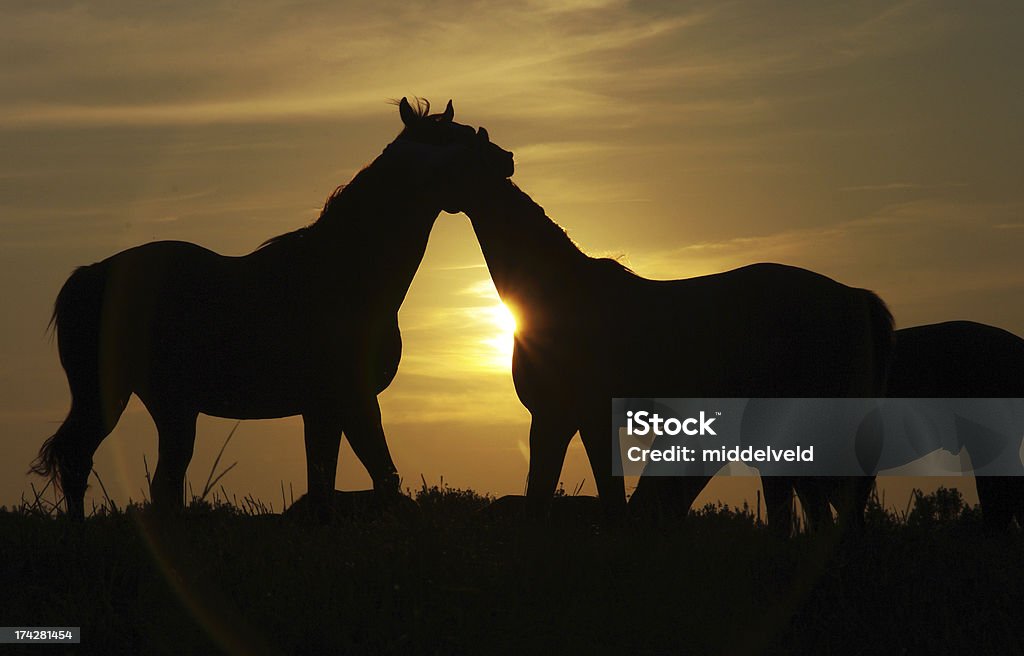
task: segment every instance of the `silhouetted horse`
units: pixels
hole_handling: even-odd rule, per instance
[[[964,320],[903,329],[895,332],[895,349],[890,372],[887,394],[892,398],[951,399],[963,398],[1024,399],[1024,339],[995,327]],[[959,413],[955,404],[950,404],[941,410],[948,415],[931,426],[936,435],[911,435],[918,443],[913,450],[919,455],[942,448],[955,453],[961,448],[966,450],[975,468],[983,467],[997,453],[1014,460],[1012,464],[1017,470],[1022,467],[1018,453],[1020,446],[1019,433],[1015,443],[1007,445],[991,443],[1000,438]],[[1024,527],[1024,476],[977,476],[976,483],[985,526],[990,529],[1005,529],[1014,517]],[[814,527],[832,521],[827,504],[834,499],[835,481],[821,478],[793,479],[774,478],[763,481],[767,496],[769,487],[779,487],[771,493],[777,496],[789,493],[789,487],[794,486],[807,513],[809,523]],[[951,440],[941,435],[944,428],[953,435]]]
[[[579,430],[605,507],[616,513],[625,503],[623,480],[612,476],[611,398],[616,397],[868,397],[882,393],[893,324],[885,303],[869,291],[847,287],[813,272],[777,264],[759,264],[720,274],[683,280],[659,281],[642,278],[614,260],[589,258],[528,196],[509,180],[484,180],[472,190],[463,209],[469,215],[498,294],[518,317],[512,367],[516,393],[532,415],[527,497],[542,506],[552,497],[570,439]],[[705,481],[661,479],[696,496]],[[768,499],[769,506],[788,501],[784,499]]]
[[[398,107],[405,128],[381,155],[329,198],[318,220],[306,227],[271,239],[248,255],[230,258],[189,243],[168,241],[145,244],[76,270],[60,290],[53,313],[60,357],[72,394],[71,412],[57,432],[44,443],[31,471],[52,477],[63,489],[70,516],[83,517],[83,498],[95,451],[115,425],[133,392],[141,399],[155,421],[159,435],[159,459],[150,491],[155,506],[180,507],[183,503],[183,479],[193,453],[197,413],[242,419],[303,415],[310,502],[324,507],[334,486],[340,440],[343,431],[380,492],[397,495],[399,481],[382,428],[377,396],[395,377],[402,350],[397,313],[425,251],[431,226],[442,209],[457,207],[461,184],[469,177],[512,175],[511,155],[497,149],[483,151],[473,129],[453,122],[451,101],[443,114],[428,115],[429,103],[415,110],[404,97]]]

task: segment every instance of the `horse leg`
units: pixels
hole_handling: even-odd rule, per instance
[[[628,509],[632,516],[647,519],[657,524],[673,525],[685,520],[694,502],[712,478],[695,474],[683,476],[654,476],[642,475],[628,503]]]
[[[370,394],[364,399],[345,417],[345,434],[356,456],[367,470],[373,482],[375,493],[383,498],[394,498],[400,494],[400,479],[388,447],[382,424],[379,404],[375,395]]]
[[[587,421],[579,431],[594,475],[600,499],[606,511],[610,516],[617,517],[625,514],[626,502],[623,476],[613,476],[613,457],[617,456],[617,450],[613,455],[613,446],[611,423],[603,414]]]
[[[810,532],[819,532],[831,524],[832,518],[829,505],[829,495],[826,488],[827,482],[813,477],[793,477],[793,490],[800,502],[807,521],[807,527]]]
[[[793,477],[775,476],[762,476],[761,481],[768,519],[768,525],[770,532],[780,537],[789,537],[793,531],[794,525],[794,518],[792,510],[793,496],[795,481]]]
[[[975,480],[982,513],[982,519],[985,530],[994,533],[1005,531],[1009,526],[1014,514],[1014,507],[1019,500],[1013,498],[1013,485],[1011,477],[995,476],[976,476]]]
[[[559,416],[535,414],[532,418],[529,440],[530,448],[530,455],[527,493],[528,505],[537,510],[542,510],[547,508],[555,492],[569,443],[577,430],[576,423]]]
[[[875,476],[860,476],[847,479],[848,490],[844,497],[844,503],[842,507],[837,507],[840,523],[842,527],[857,533],[862,533],[865,528],[865,512],[867,503],[875,484]]]
[[[104,402],[98,399],[86,400],[84,394],[74,395],[70,414],[44,448],[56,464],[56,475],[64,495],[68,516],[76,520],[84,520],[84,497],[93,464],[93,457],[100,444],[115,427],[127,403],[127,395]],[[87,395],[91,398],[97,395]]]
[[[303,414],[307,475],[307,496],[311,510],[322,520],[328,519],[331,499],[335,486],[338,459],[343,423],[340,417],[330,414]]]
[[[160,511],[182,510],[184,506],[184,482],[187,469],[193,455],[196,433],[197,412],[183,412],[169,415],[163,414],[154,416],[158,432],[158,461],[151,485],[151,494],[154,507]]]
[[[114,363],[101,367],[98,357],[99,348],[97,327],[80,318],[81,326],[62,311],[57,318],[59,348],[72,398],[70,413],[57,431],[45,441],[30,471],[50,477],[63,491],[69,517],[76,520],[84,520],[84,497],[93,463],[93,457],[100,444],[115,427],[127,404],[131,391],[121,378],[120,373]]]
[[[66,419],[55,433],[44,442],[31,468],[32,472],[48,477],[63,491],[69,517],[78,520],[84,519],[84,497],[96,449],[117,423],[132,392],[122,379],[116,349],[107,348],[102,339],[104,296],[108,287],[106,268],[103,264],[78,268],[63,285],[55,303],[52,320],[56,333],[61,365],[65,371],[72,398],[71,409]]]
[[[884,439],[884,422],[880,408],[876,407],[869,412],[858,427],[855,440],[855,451],[863,476],[844,477],[837,487],[842,491],[842,497],[834,502],[837,510],[839,522],[842,527],[859,533],[865,529],[865,512],[867,503],[875,484],[877,470],[883,449]]]

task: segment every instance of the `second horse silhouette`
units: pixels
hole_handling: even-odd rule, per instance
[[[530,455],[527,497],[533,507],[544,507],[552,498],[570,440],[580,432],[605,508],[614,514],[625,509],[624,480],[613,476],[614,445],[610,418],[612,397],[872,397],[882,395],[892,337],[892,318],[883,301],[870,291],[848,287],[816,273],[780,264],[758,264],[719,274],[683,280],[660,281],[642,278],[616,261],[586,256],[530,197],[509,180],[481,178],[467,196],[465,206],[500,298],[518,315],[512,369],[516,392],[532,416],[529,439]],[[673,482],[696,497],[704,480]],[[766,499],[768,511],[789,501],[788,493]],[[853,496],[866,498],[868,489],[858,489]],[[676,490],[673,503],[681,503]]]

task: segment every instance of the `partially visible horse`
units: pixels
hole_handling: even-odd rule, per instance
[[[1016,470],[1018,475],[980,475],[975,477],[984,525],[991,530],[1004,530],[1014,518],[1024,527],[1024,467],[1018,454],[1021,444],[1020,419],[1021,401],[1024,397],[1024,339],[1000,328],[968,321],[954,321],[902,329],[895,333],[895,347],[886,394],[892,398],[937,399],[994,399],[998,405],[990,410],[1012,414],[1008,425],[1016,428],[1010,436],[985,428],[986,418],[970,417],[955,401],[931,404],[926,409],[932,416],[929,425],[917,430],[899,432],[885,431],[883,438],[887,443],[893,439],[911,439],[913,447],[901,450],[908,456],[885,466],[899,465],[940,448],[955,453],[963,448],[977,471],[997,464],[1000,470]],[[835,480],[812,478],[764,478],[765,494],[771,486],[773,495],[782,496],[795,487],[813,529],[832,521],[828,503],[835,502]],[[1003,462],[993,463],[998,456]]]
[[[758,264],[719,274],[683,280],[661,281],[642,278],[614,260],[593,258],[583,253],[530,197],[509,180],[488,179],[474,186],[462,208],[469,216],[499,296],[517,317],[512,369],[516,393],[532,415],[527,495],[533,504],[546,505],[553,495],[569,442],[579,430],[604,504],[614,514],[625,508],[624,480],[613,476],[614,435],[611,430],[612,397],[869,397],[882,394],[892,333],[892,318],[884,303],[871,291],[851,288],[816,273],[780,264]],[[686,484],[695,497],[702,485]],[[767,499],[770,508],[789,499]]]
[[[413,108],[404,97],[398,107],[405,128],[381,155],[329,198],[320,216],[313,224],[271,239],[246,256],[228,257],[186,242],[162,241],[138,246],[76,270],[58,293],[51,323],[56,326],[59,354],[72,394],[71,411],[62,425],[43,445],[31,471],[52,478],[63,489],[69,515],[80,519],[84,515],[83,499],[95,451],[116,424],[133,392],[151,413],[159,434],[159,460],[151,485],[152,503],[164,509],[183,505],[185,472],[193,454],[197,414],[244,419],[303,416],[310,503],[325,508],[333,488],[342,431],[373,480],[375,490],[386,495],[398,494],[399,479],[385,440],[377,396],[395,377],[402,349],[397,314],[425,251],[431,227],[441,210],[457,207],[465,180],[512,175],[511,154],[495,149],[483,150],[473,128],[454,123],[451,101],[442,114],[429,114],[429,103]]]

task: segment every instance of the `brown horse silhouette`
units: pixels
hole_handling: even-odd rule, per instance
[[[497,291],[518,317],[512,368],[517,395],[531,413],[528,496],[533,504],[546,505],[555,489],[568,444],[579,430],[605,507],[615,513],[625,507],[623,480],[612,476],[614,445],[610,418],[612,397],[871,397],[884,388],[893,321],[883,302],[870,291],[851,288],[809,271],[777,264],[759,264],[720,274],[683,280],[659,281],[642,278],[615,261],[586,256],[530,197],[509,180],[481,180],[467,197],[464,209],[470,218]],[[677,494],[696,496],[704,481],[661,479]],[[788,502],[788,495],[767,500],[770,507]],[[638,488],[639,501],[653,496]]]
[[[335,480],[340,439],[343,431],[380,492],[397,495],[399,479],[384,437],[377,396],[395,377],[402,349],[397,313],[422,258],[433,223],[442,208],[457,208],[469,171],[474,178],[512,175],[511,155],[496,148],[483,150],[473,128],[455,123],[450,100],[444,113],[429,115],[429,103],[414,109],[404,97],[398,107],[405,128],[381,155],[329,198],[319,218],[311,225],[271,239],[247,256],[227,257],[190,243],[165,241],[141,245],[75,271],[60,290],[53,313],[60,357],[72,394],[71,411],[61,427],[43,445],[31,471],[51,477],[62,487],[71,517],[83,517],[83,499],[95,451],[116,424],[131,394],[137,394],[153,417],[159,433],[159,459],[150,491],[155,506],[180,507],[183,502],[183,480],[194,449],[197,413],[241,419],[303,416],[310,502],[325,507]]]

